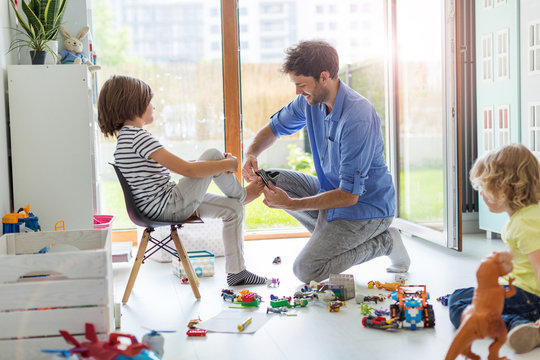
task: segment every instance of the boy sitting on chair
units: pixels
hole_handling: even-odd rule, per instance
[[[183,221],[195,212],[202,218],[219,218],[223,220],[223,235],[228,286],[258,284],[264,284],[268,278],[256,275],[246,270],[243,253],[243,233],[244,205],[252,201],[260,195],[264,186],[263,181],[252,182],[245,189],[233,174],[238,169],[238,159],[231,154],[223,153],[216,149],[207,149],[197,161],[186,161],[166,150],[152,134],[142,128],[152,123],[154,107],[151,102],[153,93],[149,85],[137,78],[115,75],[106,81],[101,90],[98,103],[98,123],[104,136],[117,136],[117,144],[114,156],[116,164],[128,182],[137,208],[148,218],[160,221]],[[226,196],[206,193],[212,179]],[[170,170],[183,176],[176,185],[171,179]]]

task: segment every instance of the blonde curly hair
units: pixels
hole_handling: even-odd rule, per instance
[[[477,191],[480,188],[492,197],[496,197],[507,202],[508,205],[514,212],[526,206],[539,203],[540,201],[540,165],[537,159],[528,148],[520,144],[510,144],[486,153],[476,160],[470,172],[470,179],[473,186]]]

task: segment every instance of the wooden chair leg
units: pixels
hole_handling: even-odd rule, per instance
[[[179,243],[182,248],[182,252],[185,253],[186,258],[188,259],[185,263],[189,268],[189,272],[193,273],[194,275],[195,282],[198,288],[199,285],[200,287],[200,281],[194,269],[191,261],[189,261],[189,257],[181,240],[178,234],[176,228],[174,231],[175,236],[178,238]]]
[[[181,262],[189,281],[189,283],[196,298],[199,300],[201,297],[198,287],[199,285],[199,280],[188,257],[187,253],[183,245],[175,228],[171,228],[171,235]]]
[[[145,229],[140,243],[135,261],[131,271],[130,276],[123,296],[122,303],[126,304],[129,298],[137,276],[144,257],[145,252],[149,241],[150,233],[147,228]]]

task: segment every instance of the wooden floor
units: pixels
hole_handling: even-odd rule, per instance
[[[148,260],[142,267],[128,303],[122,306],[121,327],[119,331],[136,335],[140,339],[147,332],[146,328],[161,330],[176,330],[176,333],[165,333],[165,360],[279,359],[284,360],[313,359],[443,359],[456,331],[449,322],[447,309],[434,299],[457,288],[476,285],[475,272],[480,260],[491,252],[505,249],[500,240],[486,240],[482,234],[469,236],[464,239],[464,252],[459,253],[416,238],[404,239],[413,262],[406,283],[427,285],[435,313],[436,326],[432,329],[411,330],[401,329],[391,332],[364,328],[361,323],[362,316],[358,305],[351,299],[338,313],[330,313],[324,304],[316,302],[296,311],[297,316],[268,315],[269,321],[254,334],[209,333],[204,338],[190,338],[186,336],[187,324],[193,318],[209,319],[224,311],[250,311],[232,308],[220,298],[221,289],[226,288],[223,257],[216,258],[216,273],[214,277],[202,278],[200,288],[202,300],[196,301],[188,285],[182,285],[177,277],[171,274],[171,263],[159,263]],[[245,242],[245,252],[248,269],[258,274],[280,278],[280,287],[253,286],[248,289],[263,296],[264,303],[255,311],[265,314],[270,295],[291,296],[303,285],[292,273],[292,262],[307,239],[290,239],[266,240]],[[384,292],[366,288],[369,280],[394,281],[394,277],[384,271],[389,262],[385,256],[352,268],[347,272],[354,275],[357,293],[367,294]],[[130,269],[131,264],[114,264],[115,302],[120,302]],[[505,345],[500,353],[512,359],[540,359],[540,348],[527,354],[517,355]],[[473,351],[487,359],[489,340],[485,339],[473,343]],[[273,265],[272,260],[279,255],[283,262],[279,265]],[[388,300],[376,307],[388,308],[392,301]]]

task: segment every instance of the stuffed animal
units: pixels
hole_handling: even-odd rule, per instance
[[[82,39],[88,34],[89,30],[88,26],[83,27],[79,32],[76,37],[73,37],[66,29],[62,24],[59,29],[62,35],[66,38],[64,42],[64,46],[65,50],[60,51],[59,54],[60,63],[65,64],[86,64],[91,72],[98,70],[102,67],[92,64],[88,59],[82,52],[83,50],[83,46]]]
[[[505,343],[507,336],[506,326],[501,316],[504,306],[504,299],[515,295],[516,289],[512,284],[513,278],[508,278],[508,290],[499,285],[498,278],[512,271],[513,267],[511,252],[494,252],[492,255],[483,260],[478,269],[476,274],[478,285],[474,292],[472,304],[464,309],[461,319],[461,324],[447,353],[445,360],[455,360],[460,354],[469,359],[481,359],[478,355],[471,352],[471,345],[475,340],[488,337],[494,340],[489,347],[488,359],[493,360],[508,359],[504,357],[499,357],[499,350]]]

